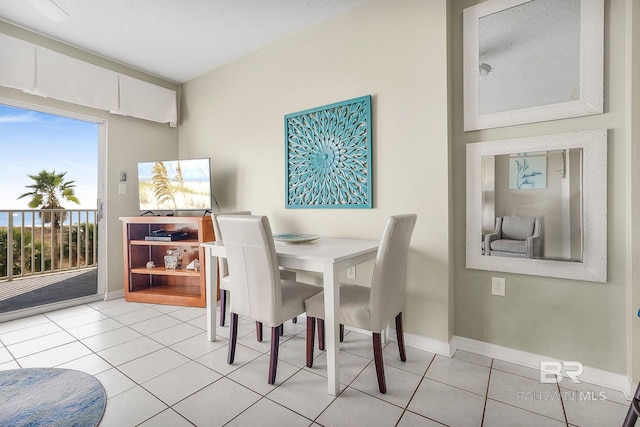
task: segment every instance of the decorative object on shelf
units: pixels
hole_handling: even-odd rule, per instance
[[[165,266],[168,269],[176,269],[181,268],[181,256],[180,252],[177,248],[167,249],[167,254],[164,256]]]
[[[155,268],[155,262],[152,260],[150,260],[150,261],[146,263],[146,268],[150,269]]]
[[[603,113],[604,27],[604,0],[489,0],[463,10],[464,94],[464,130],[468,131]]]
[[[533,156],[513,157],[509,157],[509,189],[527,190],[532,189],[546,189],[547,185],[546,177],[547,177],[547,156]]]
[[[168,269],[177,269],[178,267],[178,262],[176,256],[166,255],[164,257],[165,268]]]
[[[185,268],[185,269],[190,270],[199,271],[200,269],[200,263],[198,259],[193,259]]]
[[[319,238],[319,235],[307,234],[273,234],[274,241],[278,242],[287,243],[307,243],[315,240]]]
[[[286,208],[372,208],[372,156],[371,95],[361,97],[286,115],[285,120],[286,176]]]

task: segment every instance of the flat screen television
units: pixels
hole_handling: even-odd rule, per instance
[[[188,211],[199,210],[210,211],[212,207],[212,198],[210,172],[210,158],[192,159],[142,162],[138,163],[139,210],[148,212],[163,211]]]

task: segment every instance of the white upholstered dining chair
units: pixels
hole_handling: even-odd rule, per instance
[[[234,362],[237,336],[238,316],[246,317],[271,327],[271,350],[268,383],[274,384],[276,376],[279,342],[283,323],[287,320],[304,313],[306,299],[322,291],[319,287],[291,280],[281,279],[273,236],[267,216],[229,215],[219,215],[218,220],[226,250],[229,274],[232,279],[232,296],[230,303],[231,324],[230,328],[228,362],[230,364]]]
[[[232,285],[228,270],[227,260],[224,258],[218,258],[218,269],[220,281],[219,283],[220,293],[220,309],[219,326],[225,326],[226,312],[229,295]],[[234,211],[236,212],[212,213],[212,220],[216,242],[224,244],[223,239],[219,224],[217,219],[219,215],[251,215],[251,211]],[[280,275],[282,279],[296,280],[296,272],[280,269]],[[257,339],[260,343],[263,338],[263,329],[261,323],[256,321],[256,333]],[[291,319],[296,322],[297,318]]]
[[[398,345],[401,361],[406,362],[402,320],[402,313],[404,301],[405,273],[409,245],[417,217],[414,213],[389,217],[386,224],[377,254],[370,287],[358,285],[340,284],[340,304],[338,317],[340,324],[370,331],[373,336],[373,349],[379,389],[381,393],[386,393],[386,383],[383,364],[381,332],[395,318]],[[307,349],[306,366],[312,368],[315,319],[324,319],[324,292],[305,300],[307,316]],[[318,324],[319,334],[324,332],[320,324]]]
[[[225,324],[227,300],[229,290],[231,285],[228,270],[227,260],[224,258],[218,258],[218,270],[220,281],[219,280],[220,296],[220,315],[219,322],[220,326],[224,326]],[[216,242],[223,243],[222,235],[217,218],[220,215],[251,215],[251,211],[236,211],[238,212],[220,213],[212,213],[212,220]]]

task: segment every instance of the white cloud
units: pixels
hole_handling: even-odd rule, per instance
[[[35,121],[37,119],[36,112],[32,111],[23,114],[0,116],[0,124],[11,123],[23,123]]]

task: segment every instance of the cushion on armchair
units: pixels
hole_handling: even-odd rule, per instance
[[[527,246],[525,240],[520,240],[500,239],[492,242],[491,247],[492,252],[495,251],[508,253],[521,254],[527,254]]]
[[[502,239],[513,240],[523,240],[534,235],[535,217],[512,217],[507,216],[502,218]]]

